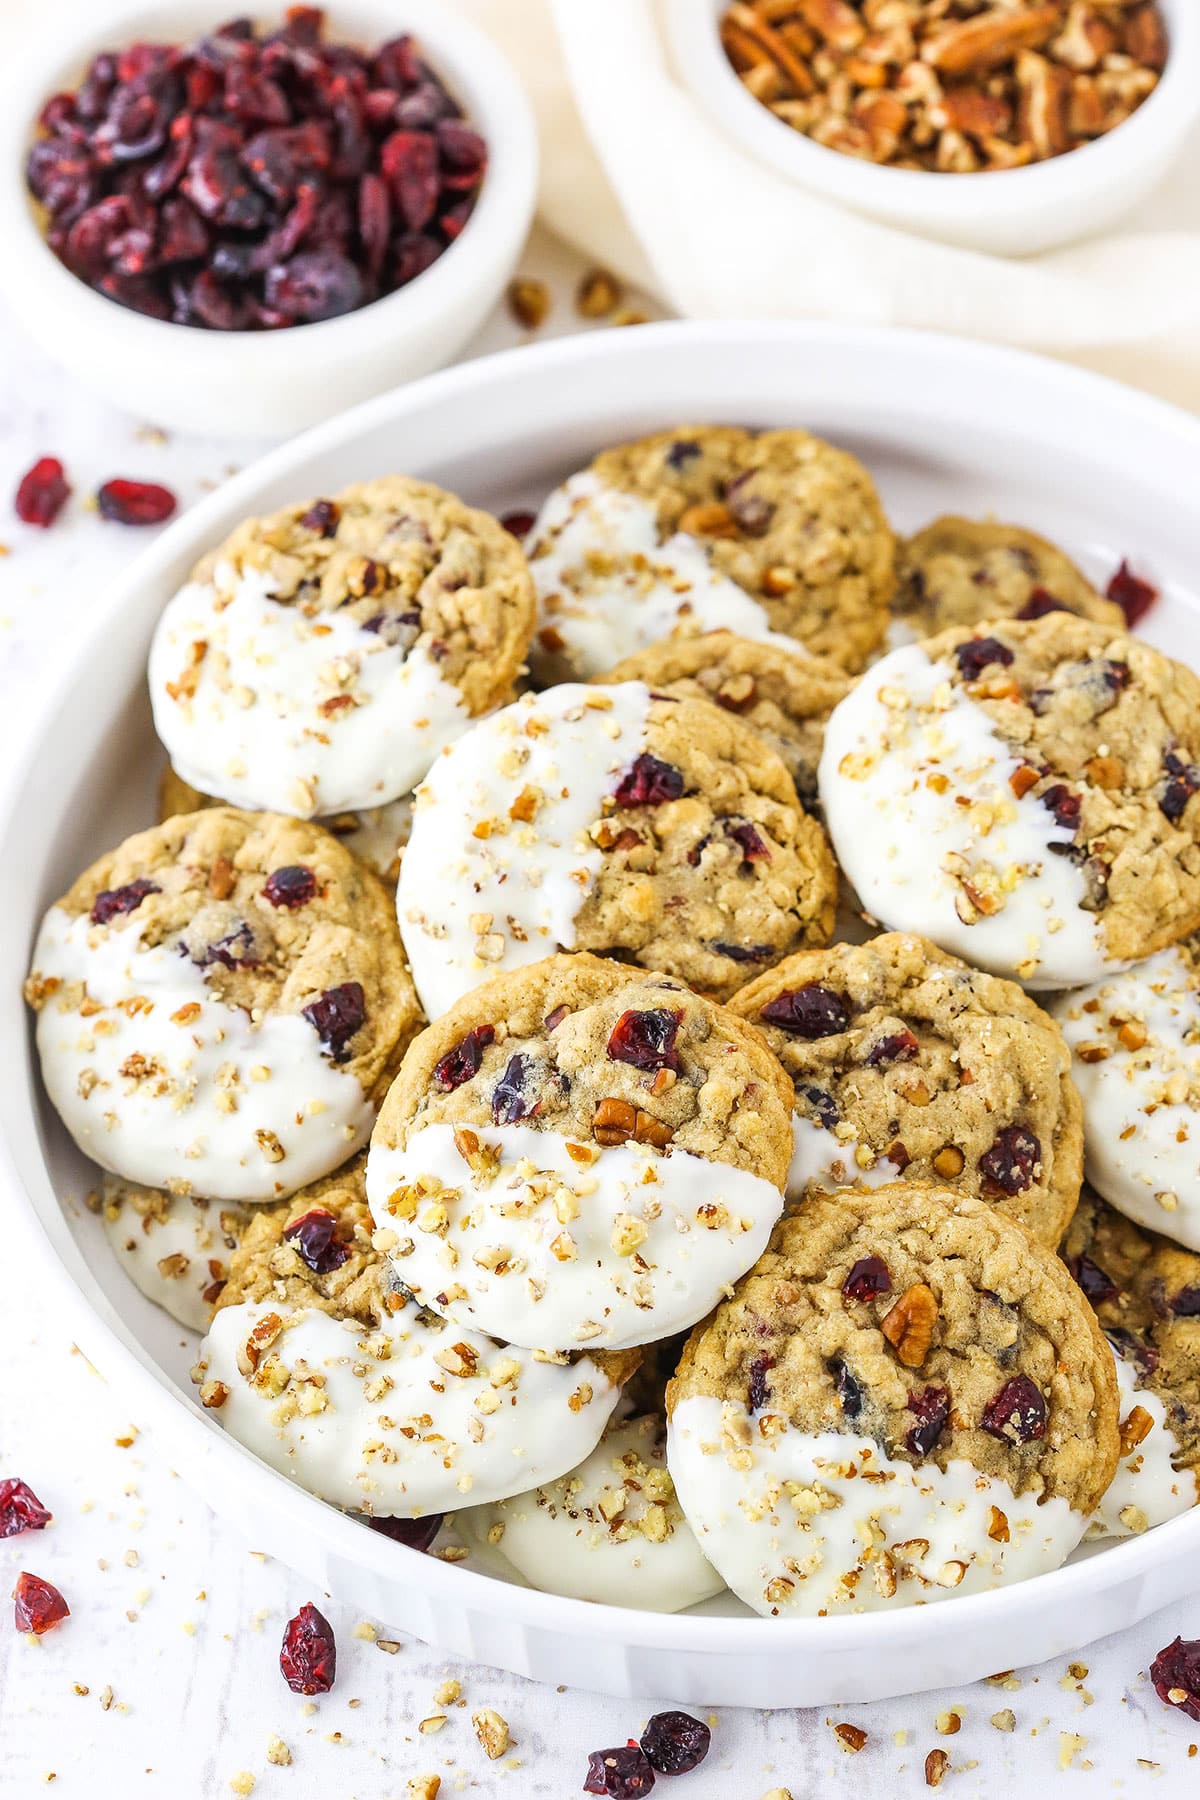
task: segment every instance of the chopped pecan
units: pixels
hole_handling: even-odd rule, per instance
[[[1003,65],[1022,49],[1038,47],[1047,43],[1061,22],[1061,6],[1050,0],[1045,4],[1020,12],[994,7],[967,19],[954,20],[939,28],[923,43],[921,57],[944,74],[958,75],[985,70]]]
[[[604,1098],[598,1104],[594,1112],[592,1124],[593,1134],[597,1142],[605,1146],[619,1145],[628,1141],[636,1131],[638,1114],[637,1109],[628,1102],[614,1098]]]
[[[923,1363],[931,1343],[938,1314],[937,1300],[931,1289],[924,1283],[917,1283],[906,1289],[882,1320],[880,1327],[885,1337],[895,1350],[900,1361],[905,1367],[918,1368]]]

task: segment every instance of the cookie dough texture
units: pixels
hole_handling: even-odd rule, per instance
[[[694,637],[674,637],[628,658],[597,680],[607,684],[633,680],[643,681],[656,692],[707,700],[740,718],[785,762],[806,811],[816,804],[817,774],[825,721],[849,687],[848,679],[831,661],[789,652],[776,644],[760,642],[721,631]]]
[[[771,628],[851,671],[859,670],[883,638],[894,581],[894,540],[871,477],[855,457],[802,430],[781,429],[753,433],[733,426],[684,426],[601,452],[590,467],[598,479],[653,504],[663,538],[681,530],[703,543],[715,567],[762,605]]]
[[[779,1223],[770,1249],[711,1319],[694,1330],[667,1395],[671,1413],[695,1395],[778,1411],[801,1433],[842,1432],[872,1438],[892,1461],[935,1463],[941,1469],[964,1457],[980,1472],[1003,1480],[1015,1495],[1063,1498],[1075,1513],[1090,1514],[1109,1484],[1117,1459],[1117,1399],[1112,1357],[1094,1317],[1060,1261],[981,1199],[898,1182],[866,1194],[850,1190],[810,1200],[800,1214]],[[1040,1396],[1044,1415],[1039,1432],[1027,1436],[1016,1423],[1000,1434],[985,1427],[998,1396],[1014,1378],[1023,1378]],[[948,1417],[934,1444],[914,1450],[910,1437],[922,1398],[931,1387],[948,1391]],[[842,1293],[856,1263],[880,1258],[887,1290],[857,1301]],[[884,1324],[899,1305],[908,1319],[905,1331]]]
[[[372,1225],[364,1188],[365,1153],[361,1153],[341,1169],[299,1191],[288,1204],[256,1212],[231,1260],[228,1278],[217,1302],[218,1309],[250,1303],[267,1302],[324,1312],[337,1319],[353,1320],[371,1329],[404,1307],[404,1296],[388,1277],[387,1265],[372,1246]],[[314,1269],[301,1254],[295,1238],[286,1236],[289,1228],[315,1210],[331,1215],[336,1252],[322,1260],[330,1266]]]
[[[1076,1205],[1082,1174],[1083,1139],[1080,1102],[1070,1074],[1070,1057],[1058,1026],[1017,984],[970,968],[923,938],[886,932],[861,945],[840,944],[794,956],[734,995],[730,1008],[760,1029],[794,1083],[797,1148],[788,1194],[796,1203],[822,1188],[903,1179],[977,1195],[1030,1229],[1047,1247],[1055,1248]]]
[[[647,1142],[745,1170],[782,1189],[791,1153],[791,1086],[755,1028],[668,978],[582,954],[559,955],[481,984],[412,1043],[378,1117],[372,1145],[403,1147],[413,1133],[428,1125],[490,1127],[504,1107],[496,1092],[515,1058],[522,1058],[520,1099],[526,1124],[585,1145],[619,1140],[622,1119]],[[677,1068],[649,1070],[610,1054],[613,1033],[627,1013],[676,1014],[671,1041]]]
[[[954,627],[974,627],[992,618],[1037,618],[1057,609],[1121,630],[1125,622],[1120,607],[1100,595],[1073,562],[1051,542],[1024,528],[990,519],[974,520],[948,515],[937,519],[898,545],[894,615],[915,637],[924,638]]]

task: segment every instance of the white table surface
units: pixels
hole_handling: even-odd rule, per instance
[[[21,1800],[46,1791],[101,1800],[110,1796],[210,1800],[246,1772],[264,1800],[404,1800],[410,1775],[438,1772],[444,1800],[460,1794],[562,1800],[581,1792],[588,1750],[625,1742],[671,1695],[646,1695],[638,1705],[559,1690],[445,1658],[406,1635],[403,1619],[362,1620],[223,1528],[161,1458],[113,1392],[45,1311],[37,1282],[24,1280],[21,1230],[5,1221],[0,1238],[9,1272],[0,1309],[0,1476],[21,1475],[56,1514],[51,1529],[0,1543],[0,1595],[25,1567],[57,1583],[73,1609],[70,1620],[38,1642],[15,1633],[0,1600],[0,1797]],[[782,1785],[795,1797],[924,1794],[924,1756],[937,1746],[949,1753],[946,1800],[1044,1791],[1119,1794],[1196,1792],[1200,1762],[1188,1759],[1200,1728],[1158,1703],[1145,1672],[1154,1653],[1176,1635],[1200,1636],[1200,1600],[1179,1603],[1139,1628],[1079,1652],[1075,1675],[1065,1659],[989,1684],[837,1711],[714,1713],[711,1756],[696,1774],[658,1784],[676,1800],[755,1800]],[[37,355],[0,311],[0,582],[0,751],[19,742],[39,690],[54,677],[54,646],[84,614],[91,594],[146,542],[148,534],[103,523],[79,501],[114,473],[165,481],[188,504],[252,455],[254,446],[165,438],[80,393]],[[312,1598],[335,1626],[339,1655],[336,1690],[314,1704],[289,1693],[276,1666],[283,1623]],[[42,453],[61,457],[76,490],[74,503],[49,533],[20,527],[10,509],[18,476]],[[550,280],[556,304],[540,336],[580,328],[569,300],[580,265],[554,244],[535,242],[521,266]],[[493,1706],[511,1725],[511,1757],[490,1764],[475,1740],[469,1714]],[[463,1693],[438,1734],[420,1734],[419,1721],[440,1711],[433,1690],[452,1674]],[[482,332],[476,350],[508,347],[523,335],[502,312]],[[831,1728],[842,1720],[867,1730],[868,1744],[855,1756],[841,1750]],[[272,1734],[291,1749],[290,1767],[267,1761]],[[963,1722],[957,1736],[938,1734],[937,1718],[955,1710]],[[990,1721],[1010,1708],[1016,1728],[1005,1734]],[[386,1655],[371,1641],[374,1630],[402,1647]]]

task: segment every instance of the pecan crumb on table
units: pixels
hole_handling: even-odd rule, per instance
[[[781,120],[825,147],[880,164],[943,173],[1013,168],[1058,156],[1106,134],[1129,117],[1156,87],[1168,53],[1167,25],[1153,0],[934,0],[733,0],[719,26],[725,53],[749,92]]]

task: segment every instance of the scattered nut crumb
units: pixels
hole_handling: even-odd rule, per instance
[[[935,1722],[935,1728],[941,1735],[954,1735],[960,1731],[962,1723],[961,1715],[956,1711],[945,1711],[938,1715]]]
[[[292,1756],[289,1748],[283,1740],[273,1733],[268,1739],[266,1756],[269,1763],[276,1766],[289,1766],[292,1762]]]
[[[354,1627],[352,1635],[357,1639],[362,1639],[368,1641],[375,1641],[378,1635],[376,1627],[368,1621],[358,1621]]]
[[[440,1731],[448,1721],[444,1712],[426,1717],[419,1722],[418,1728],[421,1733],[428,1735]]]
[[[545,282],[534,278],[518,277],[511,282],[507,291],[509,309],[516,321],[526,330],[536,330],[543,324],[550,310],[551,302],[550,292]]]
[[[486,1708],[472,1713],[472,1722],[477,1738],[489,1759],[495,1760],[504,1755],[511,1743],[508,1722],[494,1709]]]
[[[925,1785],[933,1789],[940,1786],[949,1768],[949,1758],[946,1752],[938,1747],[927,1753],[924,1764]]]
[[[455,1679],[451,1678],[441,1683],[435,1691],[434,1700],[438,1705],[443,1706],[451,1705],[458,1700],[461,1694],[461,1684]]]
[[[241,1771],[233,1776],[230,1781],[229,1786],[235,1794],[245,1797],[252,1793],[256,1785],[256,1780],[254,1775],[248,1771]]]
[[[376,1648],[390,1655],[394,1655],[399,1651],[401,1646],[398,1641],[383,1639],[375,1639]]]
[[[849,1723],[839,1723],[833,1729],[842,1749],[849,1753],[858,1753],[868,1741],[868,1733],[861,1728]]]
[[[440,1777],[435,1773],[412,1776],[407,1783],[407,1800],[437,1800],[441,1786]]]
[[[1075,1757],[1086,1745],[1086,1739],[1069,1732],[1059,1732],[1058,1770],[1065,1771],[1071,1767]]]
[[[994,1728],[1003,1732],[1010,1733],[1014,1731],[1016,1722],[1015,1715],[1012,1709],[1004,1709],[992,1715],[990,1721]]]
[[[578,285],[575,301],[577,313],[586,318],[600,318],[611,314],[623,298],[621,287],[615,276],[602,268],[594,268],[585,273]]]

